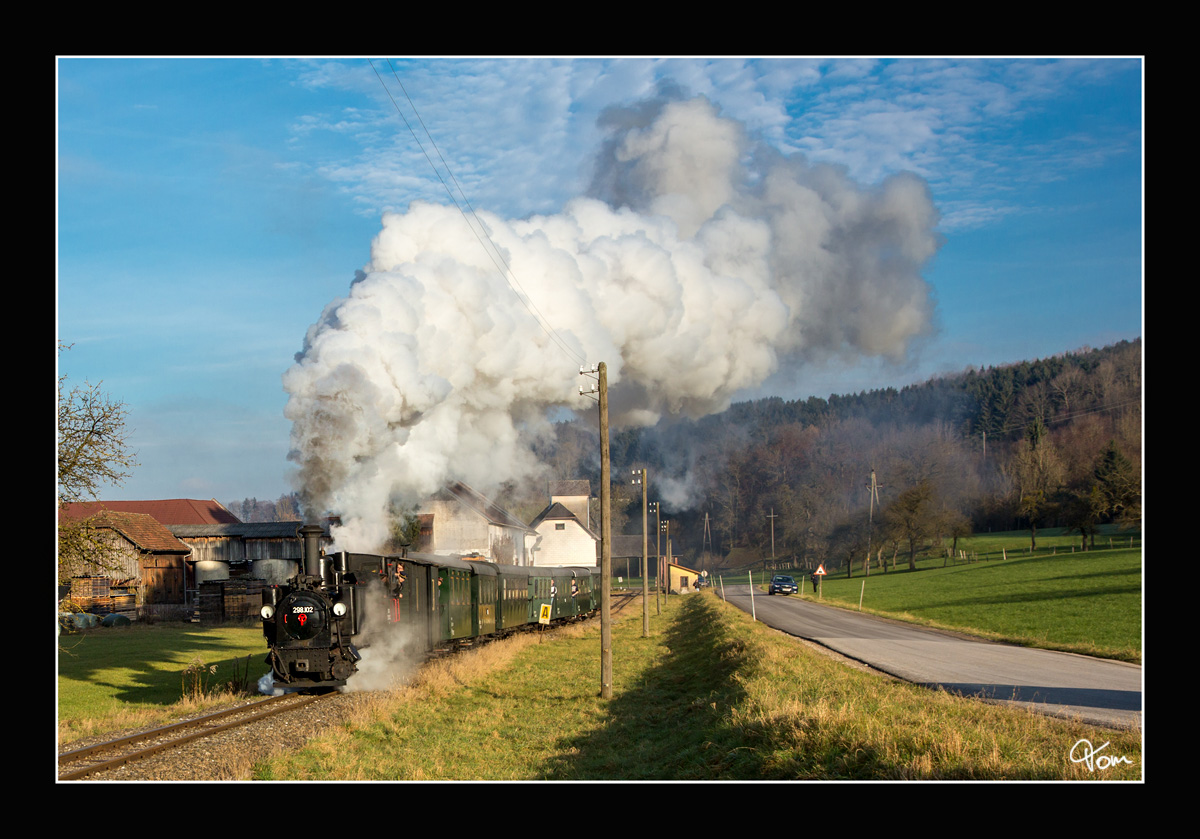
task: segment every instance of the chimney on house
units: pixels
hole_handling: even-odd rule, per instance
[[[570,511],[584,526],[590,530],[590,482],[586,480],[572,480],[568,481],[554,481],[549,483],[549,492],[551,499],[551,504],[560,503]]]

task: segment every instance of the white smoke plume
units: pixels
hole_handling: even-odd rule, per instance
[[[528,299],[556,334],[554,341],[509,284],[458,208],[423,203],[384,218],[367,263],[344,298],[331,303],[308,333],[296,363],[285,375],[293,453],[309,509],[343,516],[334,538],[350,550],[372,550],[386,535],[385,514],[391,504],[412,505],[455,478],[485,491],[506,480],[530,477],[540,469],[527,442],[550,428],[546,413],[557,406],[580,408],[578,365],[607,362],[612,423],[652,425],[667,413],[696,417],[724,409],[738,391],[757,386],[780,367],[831,354],[862,354],[901,360],[932,327],[934,303],[921,271],[938,249],[937,214],[923,180],[900,174],[868,188],[853,183],[839,167],[815,166],[753,145],[741,124],[722,117],[707,99],[697,98],[609,111],[602,120],[610,137],[601,150],[590,195],[571,200],[559,214],[511,221],[483,212],[478,216]]]
[[[413,627],[407,622],[396,624],[389,622],[385,608],[365,610],[365,621],[359,636],[355,639],[361,659],[358,663],[356,673],[349,679],[345,688],[345,692],[388,690],[394,689],[406,683],[419,669],[426,657],[427,652],[422,641],[412,633]],[[377,590],[368,593],[367,597],[374,598],[381,593]],[[378,583],[369,583],[370,589]]]

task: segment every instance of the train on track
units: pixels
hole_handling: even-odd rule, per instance
[[[345,686],[357,673],[365,651],[375,647],[404,650],[409,657],[478,639],[498,637],[546,622],[555,623],[588,617],[600,606],[600,570],[592,567],[523,567],[439,555],[404,552],[396,556],[339,552],[326,555],[318,547],[322,529],[314,524],[300,528],[304,551],[301,570],[285,584],[264,588],[260,614],[275,688],[320,688]]]

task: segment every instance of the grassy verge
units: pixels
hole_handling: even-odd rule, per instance
[[[988,639],[1139,663],[1142,653],[1142,551],[1137,538],[1134,547],[1101,548],[1087,552],[1077,551],[1077,537],[1051,530],[1038,537],[1039,551],[1030,553],[1027,533],[989,534],[961,541],[967,559],[949,561],[941,557],[919,559],[914,573],[902,559],[897,570],[884,572],[876,568],[865,578],[858,566],[850,579],[841,572],[824,577],[820,601],[830,604],[872,613],[925,625],[962,631]],[[764,593],[772,572],[754,572],[753,584]],[[724,575],[716,584],[733,585],[749,581],[745,575]],[[818,597],[806,581],[800,595],[807,600]],[[1112,536],[1113,544],[1126,545],[1130,537]],[[785,572],[807,580],[807,572],[797,569]]]
[[[919,566],[918,573],[874,573],[868,578],[827,577],[821,589],[824,602],[857,609],[861,598],[863,610],[928,625],[964,630],[983,637],[1020,644],[1141,663],[1142,611],[1141,549],[1123,549],[1008,559],[946,566],[927,563]],[[803,596],[812,598],[811,587]]]
[[[599,626],[506,641],[428,670],[415,685],[380,694],[370,714],[293,754],[257,767],[257,779],[354,780],[403,779],[439,780],[1060,779],[1141,779],[1141,740],[1137,732],[1112,732],[927,690],[852,669],[775,632],[709,594],[670,599],[662,616],[652,617],[652,638],[642,639],[640,612],[614,624],[614,697],[608,702],[599,699]],[[1071,749],[1084,738],[1120,762],[1100,767],[1071,762]]]
[[[260,627],[198,627],[190,625],[157,624],[92,630],[78,634],[60,636],[58,646],[58,701],[59,739],[63,743],[116,730],[152,725],[226,703],[237,696],[246,684],[265,673],[265,644]]]

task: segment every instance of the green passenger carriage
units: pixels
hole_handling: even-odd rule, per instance
[[[400,645],[422,653],[446,644],[507,634],[519,628],[539,623],[542,605],[550,605],[552,622],[587,617],[598,608],[599,569],[587,567],[518,567],[456,557],[404,552],[398,555],[355,554],[340,552],[327,556],[316,547],[320,529],[310,526],[300,529],[306,546],[302,570],[285,585],[264,589],[261,614],[275,684],[296,687],[342,686],[357,670],[361,649],[383,642],[390,649]]]

